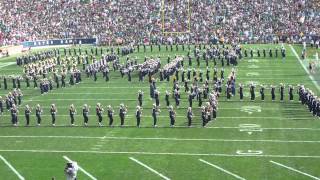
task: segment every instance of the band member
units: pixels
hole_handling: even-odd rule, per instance
[[[169,97],[170,95],[169,91],[166,90],[165,95],[166,106],[169,107],[170,105]]]
[[[244,98],[243,93],[243,85],[241,84],[239,84],[239,89],[240,101],[243,101],[243,96]]]
[[[202,126],[205,127],[207,122],[207,114],[205,106],[202,106],[201,113],[202,122]]]
[[[89,108],[87,104],[84,104],[84,105],[82,109],[84,121],[84,126],[87,126],[89,118]]]
[[[280,94],[280,101],[283,102],[284,98],[284,86],[281,82],[280,85],[280,90],[279,88]]]
[[[141,118],[142,112],[142,108],[139,106],[137,106],[136,114],[137,126],[138,127],[140,127]]]
[[[138,102],[140,107],[142,107],[143,93],[140,89],[138,92]]]
[[[97,102],[96,109],[96,114],[98,118],[98,125],[101,126],[103,125],[101,124],[103,119],[102,114],[104,110],[99,102],[98,104]]]
[[[179,90],[176,89],[174,93],[175,103],[176,101],[176,107],[179,108],[180,102],[180,94]]]
[[[2,115],[4,110],[3,105],[4,105],[4,101],[0,95],[0,115]]]
[[[188,127],[191,127],[192,121],[193,116],[192,109],[191,107],[188,107],[187,115],[188,123]]]
[[[16,90],[18,91],[17,94],[18,101],[18,105],[21,105],[22,99],[23,94],[22,93],[20,89]]]
[[[175,111],[174,111],[172,106],[170,106],[169,109],[170,125],[170,127],[174,127],[175,122],[175,118],[176,114]]]
[[[272,84],[271,86],[271,95],[272,101],[275,101],[275,88]]]
[[[189,107],[192,107],[192,101],[194,97],[192,93],[190,92],[189,91],[188,99],[189,103]]]
[[[36,115],[37,121],[37,125],[40,126],[41,122],[41,115],[43,111],[39,104],[37,104],[36,109]]]
[[[198,97],[198,107],[201,107],[202,105],[202,95],[205,90],[201,89],[199,89],[197,97]]]
[[[25,108],[25,112],[26,126],[29,126],[30,121],[30,117],[31,109],[28,104],[27,106],[26,104]]]
[[[284,60],[286,56],[286,48],[285,50],[284,46],[282,46],[281,51],[282,59]]]
[[[231,84],[229,84],[228,86],[227,84],[226,93],[227,101],[229,101],[231,97],[232,93],[231,95]]]
[[[52,120],[52,126],[55,126],[56,117],[57,109],[54,103],[53,105],[52,103],[50,111]]]
[[[155,90],[154,95],[156,106],[159,107],[160,105],[159,94],[161,93],[157,90]]]
[[[123,105],[125,104],[120,104],[119,114],[121,123],[121,125],[120,123],[121,127],[124,125],[125,116],[127,112],[127,108]]]
[[[113,126],[113,117],[114,111],[111,106],[112,105],[108,105],[108,110],[107,110],[109,121],[109,126]]]
[[[253,83],[251,83],[250,87],[251,101],[254,101],[255,99],[255,90],[254,92],[255,87]]]
[[[157,115],[161,112],[160,109],[157,108],[156,104],[153,104],[152,112],[153,122],[153,127],[157,127]]]
[[[260,92],[261,97],[261,101],[264,101],[265,97],[264,89],[265,91],[265,89],[263,85],[261,85]]]
[[[76,110],[73,104],[71,104],[69,109],[69,113],[71,122],[71,125],[74,126],[74,115],[76,114]]]
[[[294,90],[293,86],[289,85],[289,100],[292,101],[293,101],[293,90]]]
[[[13,124],[15,126],[17,126],[18,122],[18,116],[17,116],[19,112],[15,104],[13,104],[10,110],[11,110],[12,125]]]

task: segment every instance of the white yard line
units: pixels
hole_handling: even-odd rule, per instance
[[[152,172],[156,174],[162,178],[166,180],[170,180],[171,179],[167,177],[155,170],[145,164],[138,160],[132,157],[130,157],[128,158],[135,162],[144,167]]]
[[[16,62],[9,62],[5,63],[0,63],[0,69],[11,65],[16,64]]]
[[[273,154],[275,155],[261,154],[233,154],[213,153],[189,153],[181,152],[183,153],[177,152],[151,152],[131,151],[133,152],[125,151],[89,151],[85,150],[81,151],[61,150],[55,150],[35,149],[23,149],[25,150],[19,149],[0,149],[0,152],[20,152],[41,153],[80,153],[101,154],[128,154],[149,155],[162,155],[183,156],[206,156],[227,157],[255,157],[266,158],[264,157],[273,158],[315,158],[320,159],[320,155],[279,155]]]
[[[200,161],[217,169],[236,178],[237,179],[244,180],[246,179],[242,177],[227,170],[223,168],[209,162],[202,159],[199,159],[199,161]]]
[[[97,180],[97,178],[96,178],[89,173],[80,166],[79,167],[79,163],[78,166],[79,170],[83,172],[85,174],[91,179],[93,180]],[[74,162],[66,156],[63,156],[63,158],[69,162]]]
[[[25,180],[25,178],[11,165],[4,157],[0,155],[0,159],[15,173],[18,177],[20,180]]]
[[[156,137],[125,137],[105,136],[95,136],[97,137],[91,136],[0,136],[0,138],[55,138],[60,139],[58,138],[65,139],[104,139],[125,140],[150,140],[171,141],[199,141],[220,142],[260,142],[281,143],[320,143],[320,141],[302,140],[281,140],[273,139],[275,140],[269,139],[263,139],[259,140],[249,139],[242,139],[244,140],[238,139],[212,139],[202,138],[198,139],[194,138],[176,138]]]
[[[316,177],[311,175],[298,170],[288,166],[282,164],[271,160],[269,161],[274,164],[285,168],[290,170],[301,174],[309,177],[313,179],[320,180],[320,178]]]
[[[289,45],[291,49],[292,53],[293,52],[300,64],[303,68],[309,77],[312,81],[316,88],[317,88],[318,92],[320,92],[320,88],[313,76],[311,75],[310,74],[307,68],[302,62],[299,56],[295,50],[292,45]]]

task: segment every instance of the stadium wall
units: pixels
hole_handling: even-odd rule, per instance
[[[73,45],[90,44],[97,44],[97,39],[95,38],[91,38],[87,39],[84,38],[80,39],[59,39],[45,40],[27,41],[23,42],[22,45],[25,48],[35,47],[50,46],[54,46],[69,45]]]

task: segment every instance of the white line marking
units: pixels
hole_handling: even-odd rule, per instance
[[[200,161],[217,169],[230,175],[236,178],[241,180],[245,180],[245,178],[241,177],[240,176],[229,171],[223,168],[213,164],[202,159],[199,159],[199,161]]]
[[[316,177],[311,175],[298,170],[288,166],[282,164],[274,161],[270,160],[270,162],[277,165],[285,168],[296,172],[304,175],[309,177],[313,179],[320,180],[320,178]]]
[[[189,153],[181,152],[183,153],[177,152],[146,152],[134,151],[130,152],[122,151],[79,151],[57,150],[45,150],[37,149],[39,150],[31,149],[27,149],[23,150],[19,149],[0,149],[0,152],[20,152],[41,153],[81,153],[102,154],[128,154],[149,155],[162,155],[183,156],[206,156],[227,157],[258,157],[263,158],[261,157],[278,158],[315,158],[320,159],[320,155],[278,155],[274,154],[274,155],[270,154],[252,155],[241,155],[233,154],[213,153]]]
[[[292,46],[293,45],[289,45],[291,49],[291,50],[294,54],[298,60],[300,64],[303,68],[309,77],[312,81],[315,86],[320,93],[320,88],[313,76],[311,76],[307,68],[305,67],[296,51],[295,50]]]
[[[129,159],[131,159],[133,161],[146,168],[152,172],[156,174],[166,180],[170,180],[171,179],[167,177],[155,170],[145,164],[138,160],[132,157],[129,157]]]
[[[246,150],[248,151],[237,150],[236,153],[238,154],[247,155],[251,155],[256,154],[254,155],[263,154],[263,151],[259,150]]]
[[[78,163],[79,170],[83,172],[85,174],[91,179],[93,180],[97,180],[97,179],[85,170],[81,167],[80,167]],[[66,156],[63,156],[63,158],[69,162],[74,162]]]
[[[26,179],[22,176],[21,175],[7,160],[2,156],[0,154],[0,160],[1,158],[3,162],[17,175],[20,180],[24,180]]]
[[[320,143],[320,141],[304,140],[287,140],[267,139],[256,140],[246,139],[219,139],[199,138],[200,139],[192,138],[178,138],[172,137],[174,138],[162,137],[126,137],[106,136],[0,136],[0,138],[55,138],[76,139],[99,139],[104,140],[102,139],[127,140],[155,140],[176,141],[203,141],[224,142],[260,142],[281,143]],[[103,146],[98,144],[94,146]]]
[[[0,69],[4,67],[6,67],[17,63],[13,62],[8,62],[6,63],[1,63],[0,65]]]

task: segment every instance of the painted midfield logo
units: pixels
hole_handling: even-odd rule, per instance
[[[259,112],[260,114],[261,110],[261,107],[259,106],[242,106],[240,111],[243,112],[247,112],[249,114],[253,114],[255,112]]]

